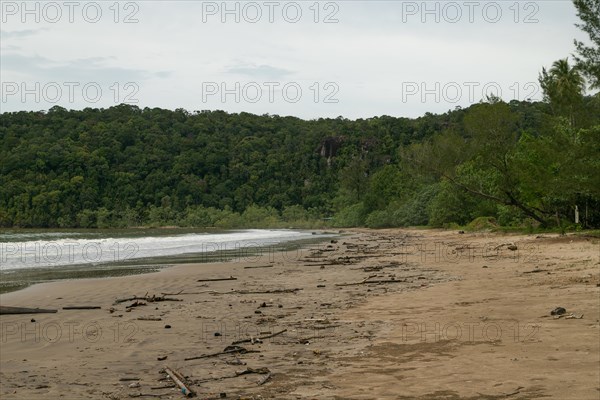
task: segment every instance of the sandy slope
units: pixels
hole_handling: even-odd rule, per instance
[[[182,398],[160,371],[166,365],[181,371],[201,398],[218,398],[221,392],[232,398],[313,399],[529,399],[598,399],[600,395],[600,247],[598,239],[544,237],[406,230],[357,231],[333,244],[329,242],[290,254],[267,255],[225,264],[185,265],[142,276],[51,283],[0,296],[0,305],[60,307],[68,305],[100,305],[102,310],[60,311],[56,314],[0,316],[0,398],[120,399],[143,394],[161,395],[165,398]],[[148,303],[127,313],[125,307],[134,301],[113,305],[114,299],[134,295],[182,292],[174,297],[183,301]],[[188,361],[184,358],[219,352],[234,341],[284,331],[259,343],[240,343],[245,349],[258,351],[239,355],[229,354]],[[266,374],[234,375],[248,368],[268,368],[272,375],[264,385],[257,384]],[[551,318],[550,311],[560,305],[583,319]],[[199,279],[233,276],[238,280],[215,282],[195,282]],[[292,293],[252,293],[283,289],[303,289]],[[141,316],[159,317],[162,321],[141,321]],[[387,282],[365,284],[363,280]],[[243,268],[271,265],[267,268]]]

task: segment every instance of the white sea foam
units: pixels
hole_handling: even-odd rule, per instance
[[[30,234],[25,241],[14,241],[15,237],[0,239],[0,270],[35,268],[72,265],[98,264],[120,262],[135,259],[175,256],[187,254],[237,250],[255,247],[266,247],[289,241],[311,238],[311,232],[287,230],[244,230],[224,233],[191,233],[185,234],[136,237],[104,237],[77,239],[78,234],[62,233],[58,235],[48,235],[48,233]],[[60,239],[48,240],[50,236],[60,236]]]

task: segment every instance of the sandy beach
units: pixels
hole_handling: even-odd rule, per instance
[[[600,399],[600,239],[581,236],[535,235],[511,235],[432,230],[364,230],[349,230],[342,237],[285,253],[265,254],[223,263],[182,265],[143,275],[46,283],[0,296],[0,305],[59,309],[55,314],[0,315],[0,399],[72,399],[185,398],[163,369],[170,368],[185,377],[185,384],[202,399],[586,399]],[[101,309],[63,310],[67,306],[97,306]],[[558,316],[550,313],[559,306],[566,310]]]

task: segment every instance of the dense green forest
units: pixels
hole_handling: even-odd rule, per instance
[[[555,117],[548,103],[513,102],[508,104],[495,100],[439,115],[429,115],[416,119],[384,117],[352,121],[340,118],[305,121],[291,117],[230,114],[220,111],[189,113],[183,110],[141,109],[124,105],[102,110],[69,111],[56,107],[47,112],[4,113],[0,117],[0,225],[7,227],[97,227],[151,225],[217,226],[286,226],[333,217],[330,224],[379,226],[464,224],[479,216],[495,217],[502,225],[555,224],[558,218],[573,221],[574,205],[579,205],[584,226],[600,225],[600,105],[597,96],[582,98],[574,125],[565,117]]]
[[[481,216],[502,226],[531,227],[574,226],[575,207],[579,210],[581,228],[600,227],[600,95],[584,93],[599,88],[600,30],[597,13],[599,1],[576,1],[584,32],[590,33],[592,48],[576,41],[577,55],[571,65],[567,58],[541,70],[539,81],[544,93],[544,102],[504,102],[492,96],[471,107],[413,119],[384,116],[353,121],[344,118],[309,120],[269,115],[231,114],[221,111],[192,112],[122,105],[104,109],[67,110],[57,106],[45,112],[16,112],[0,114],[0,227],[116,227],[158,225],[237,227],[386,226],[428,225],[437,226],[465,225]]]

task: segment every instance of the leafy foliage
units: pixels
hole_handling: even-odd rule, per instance
[[[365,120],[325,119],[306,121],[290,117],[229,114],[221,111],[190,113],[180,110],[143,109],[123,105],[106,109],[67,110],[57,107],[45,112],[0,113],[0,225],[10,227],[118,227],[148,225],[215,226],[219,227],[322,226],[333,216],[332,224],[340,226],[368,225],[374,227],[457,223],[464,224],[478,216],[492,216],[513,222],[528,216],[546,224],[558,213],[567,217],[575,204],[595,205],[600,197],[598,103],[584,98],[581,111],[589,117],[578,128],[553,115],[544,103],[515,102],[507,104],[496,99],[461,110],[414,119],[382,117]],[[333,138],[337,148],[324,151],[324,144]],[[598,216],[589,212],[587,224],[597,224]]]
[[[575,45],[577,53],[576,60],[579,66],[585,73],[592,89],[600,89],[600,0],[574,0],[574,4],[577,10],[577,16],[581,19],[581,23],[576,25],[581,29],[588,34],[591,44],[587,45],[581,41],[575,40]]]

